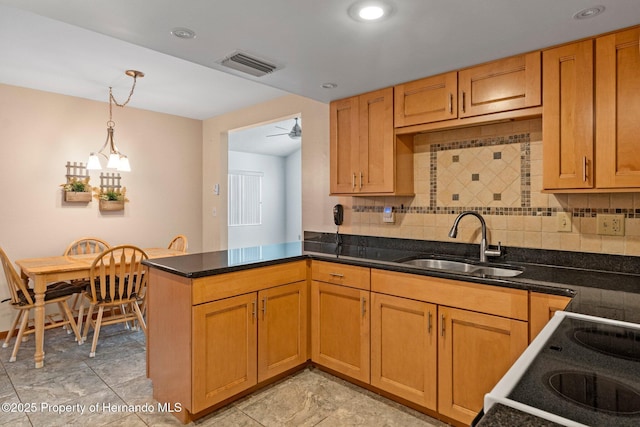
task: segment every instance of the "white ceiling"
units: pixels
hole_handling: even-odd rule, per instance
[[[293,139],[288,136],[296,121],[292,118],[269,123],[263,124],[243,129],[229,131],[228,146],[229,151],[236,151],[267,155],[275,156],[286,157],[300,149],[304,136],[304,131],[301,139]],[[303,129],[301,117],[298,117],[298,125]]]
[[[123,74],[126,69],[139,69],[147,74],[139,83],[130,106],[198,119],[204,119],[290,93],[294,93],[324,102],[415,79],[640,23],[640,0],[391,0],[396,11],[389,19],[378,23],[362,23],[352,20],[347,13],[351,0],[236,0],[224,2],[207,0],[178,1],[174,0],[0,0],[0,82],[107,102],[108,87],[113,86],[116,99],[126,98],[131,80]],[[217,62],[236,50],[247,51],[284,67],[260,79],[223,71]],[[606,6],[605,13],[595,18],[579,21],[571,18],[578,10],[599,4]],[[175,27],[189,27],[198,34],[194,40],[178,39],[169,33]],[[327,82],[339,84],[336,89],[322,89],[321,84]]]

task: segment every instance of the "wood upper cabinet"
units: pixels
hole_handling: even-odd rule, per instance
[[[533,341],[539,333],[554,315],[556,311],[564,310],[571,300],[570,297],[531,292],[529,297],[530,303],[529,336],[529,342]]]
[[[597,161],[596,182],[598,188],[640,188],[640,151],[639,147],[640,123],[640,27],[596,38],[596,157]]]
[[[364,195],[377,194],[413,194],[413,167],[412,144],[396,143],[393,127],[393,88],[388,88],[333,102],[330,106],[330,194]]]
[[[438,372],[438,412],[442,414],[467,424],[471,422],[483,406],[484,395],[493,388],[528,345],[527,322],[447,307],[438,306],[439,343],[438,348],[439,367]]]
[[[459,117],[463,118],[537,106],[541,105],[541,68],[540,51],[503,59],[463,70],[458,71],[458,93]]]
[[[543,116],[543,187],[547,189],[570,188],[591,188],[594,184],[593,168],[594,164],[593,131],[593,84],[594,80],[593,65],[593,40],[587,40],[582,42],[571,44],[548,50],[543,52],[543,91],[544,95]]]
[[[452,119],[458,117],[457,94],[458,73],[454,71],[394,86],[394,127],[400,127]]]
[[[193,307],[193,372],[193,399],[191,413],[196,413],[251,387],[257,383],[257,319],[256,315],[257,301],[255,292]]]
[[[640,186],[640,152],[637,148],[637,136],[640,132],[640,121],[637,116],[640,109],[640,28],[636,28],[548,50],[543,53],[544,104],[543,109],[543,187],[547,190],[563,190],[567,192],[586,190],[593,191],[637,191]]]
[[[436,411],[437,393],[437,316],[436,305],[410,299],[375,293],[371,293],[371,384],[374,386],[426,408]]]
[[[301,281],[264,290],[258,293],[258,303],[260,307],[258,315],[258,383],[306,362],[308,358],[307,351],[307,281]]]

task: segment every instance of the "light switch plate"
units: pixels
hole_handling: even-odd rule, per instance
[[[557,231],[562,232],[572,232],[571,214],[567,212],[558,212],[557,215]]]
[[[597,220],[597,234],[602,235],[620,236],[624,236],[625,216],[622,214],[597,214],[596,218]]]

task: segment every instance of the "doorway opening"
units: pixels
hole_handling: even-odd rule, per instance
[[[302,116],[298,114],[254,126],[228,131],[228,237],[227,248],[234,249],[296,241],[301,240],[302,228],[301,160],[302,134]]]

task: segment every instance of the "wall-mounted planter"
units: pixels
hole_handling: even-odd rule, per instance
[[[123,201],[115,200],[99,200],[99,210],[102,211],[117,211],[124,210],[124,206],[125,202],[122,200]]]
[[[65,202],[82,202],[84,203],[91,202],[92,198],[92,192],[81,192],[65,191]]]

